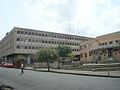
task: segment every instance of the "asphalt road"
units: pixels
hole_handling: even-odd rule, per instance
[[[20,70],[18,69],[4,68],[0,67],[0,84],[6,84],[11,86],[15,88],[15,90],[120,90],[120,78],[114,78],[100,77],[84,76],[77,75],[63,74],[53,73],[45,72],[41,72],[31,71],[25,70],[24,74],[20,75]]]

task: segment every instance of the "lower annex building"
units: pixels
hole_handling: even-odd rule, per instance
[[[77,56],[79,57],[80,53],[79,52],[79,43],[82,41],[87,41],[91,39],[92,39],[92,38],[80,36],[75,35],[65,34],[50,32],[43,31],[30,29],[15,27],[10,31],[10,32],[6,34],[6,35],[0,42],[0,57],[3,57],[4,59],[5,60],[12,61],[16,55],[25,55],[27,58],[27,62],[28,64],[33,62],[34,58],[34,55],[39,48],[48,47],[48,48],[57,49],[55,48],[59,46],[57,45],[66,45],[71,47],[72,49],[72,53],[73,53]]]
[[[81,42],[80,45],[80,62],[93,62],[97,63],[107,60],[120,60],[120,31],[118,32],[112,33],[96,37],[95,39],[84,42]]]

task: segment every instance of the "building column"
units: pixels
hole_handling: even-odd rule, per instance
[[[32,63],[30,61],[30,55],[28,55],[27,58],[27,64],[28,64]]]
[[[7,62],[7,56],[4,57],[4,62]]]

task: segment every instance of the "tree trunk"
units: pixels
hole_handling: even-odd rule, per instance
[[[58,59],[58,69],[60,69],[60,56]]]
[[[48,59],[47,62],[48,72],[50,72],[50,68],[49,61]]]

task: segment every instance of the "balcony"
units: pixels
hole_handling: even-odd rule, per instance
[[[101,46],[91,47],[89,47],[89,50],[96,50],[103,49],[107,49],[111,48],[120,47],[120,45],[117,43],[113,43],[115,44],[110,44]]]

